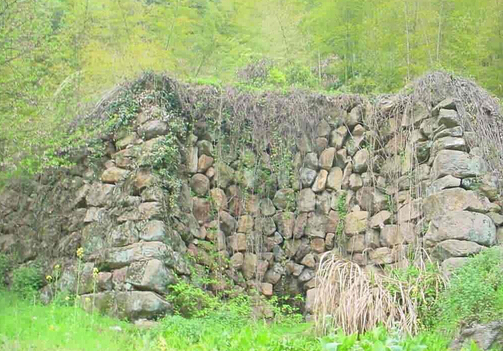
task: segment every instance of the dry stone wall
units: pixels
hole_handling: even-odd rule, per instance
[[[127,131],[105,138],[107,156],[97,166],[84,157],[73,170],[45,174],[39,178],[5,190],[0,196],[0,251],[11,254],[22,266],[38,259],[50,275],[56,263],[62,267],[57,289],[75,292],[81,296],[84,307],[131,319],[151,318],[172,312],[172,307],[165,299],[171,285],[182,279],[198,284],[201,274],[212,280],[204,287],[215,292],[228,290],[260,294],[266,297],[274,295],[307,295],[305,312],[309,313],[316,290],[316,269],[322,255],[329,251],[336,251],[368,269],[381,271],[387,266],[405,266],[421,248],[440,262],[446,273],[466,262],[469,256],[497,243],[502,233],[503,218],[499,201],[498,182],[477,148],[475,135],[462,124],[455,107],[462,101],[445,100],[433,107],[419,101],[404,111],[394,108],[398,101],[391,99],[384,104],[361,103],[323,118],[313,133],[301,133],[290,151],[293,160],[278,171],[270,167],[270,151],[243,147],[235,156],[227,157],[222,139],[216,139],[207,122],[197,120],[180,151],[183,165],[180,175],[182,181],[177,200],[177,212],[169,204],[171,198],[158,175],[142,161],[152,155],[169,130],[169,124],[157,118],[156,108],[142,110]],[[42,297],[49,301],[54,290],[55,282],[42,289]],[[376,130],[376,114],[384,117]],[[81,246],[84,254],[77,260],[76,253]]]

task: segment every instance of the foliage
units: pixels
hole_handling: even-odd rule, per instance
[[[31,265],[29,266],[22,266],[17,268],[13,270],[12,285],[12,290],[17,293],[21,296],[25,298],[32,298],[37,294],[38,290],[43,284],[43,277],[41,272],[39,268],[35,265]]]
[[[405,268],[395,268],[386,273],[394,280],[387,287],[391,292],[397,293],[401,283],[411,287],[410,292],[411,298],[416,306],[417,322],[421,330],[434,329],[439,307],[439,298],[445,287],[445,283],[440,272],[438,264],[428,261],[418,264],[409,265]],[[400,285],[395,283],[400,281]]]
[[[453,273],[453,275],[447,288],[441,296],[439,303],[440,310],[438,320],[439,324],[444,328],[451,329],[459,325],[458,323],[485,322],[494,320],[503,317],[503,253],[499,247],[495,247],[486,250],[472,258],[468,263]]]
[[[175,313],[187,318],[194,317],[204,317],[216,309],[219,305],[219,301],[217,297],[211,295],[202,289],[184,281],[181,281],[176,284],[170,286],[171,291],[166,297],[168,301],[172,303]]]
[[[6,254],[0,253],[0,287],[6,284],[7,273],[8,273],[11,267],[11,263],[9,258]]]
[[[395,91],[415,77],[439,68],[474,78],[497,95],[503,96],[502,75],[503,69],[503,8],[501,0],[483,0],[478,2],[443,0],[413,1],[409,0],[265,1],[235,0],[213,1],[208,0],[146,1],[117,2],[110,0],[101,0],[91,3],[74,0],[5,0],[0,5],[0,120],[4,132],[0,139],[0,172],[7,174],[33,173],[44,166],[69,165],[56,155],[68,131],[65,127],[75,116],[84,115],[92,101],[97,101],[107,89],[146,70],[168,70],[178,77],[192,81],[209,83],[218,88],[223,84],[240,82],[241,86],[253,89],[303,87],[332,91],[370,93]],[[134,106],[123,105],[116,122],[126,121]],[[74,141],[86,140],[80,135],[76,135]]]

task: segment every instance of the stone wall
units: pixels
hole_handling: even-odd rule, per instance
[[[266,180],[257,169],[258,159],[263,168],[270,164],[270,152],[244,147],[235,156],[227,157],[206,123],[199,121],[180,149],[183,165],[177,212],[169,206],[170,194],[161,184],[159,176],[142,162],[169,131],[168,124],[158,118],[155,108],[141,111],[129,129],[104,139],[107,156],[97,165],[84,156],[73,170],[49,173],[0,193],[0,251],[13,255],[19,264],[28,264],[34,260],[42,262],[47,275],[57,263],[62,267],[59,289],[78,292],[88,309],[90,300],[101,310],[129,319],[152,318],[172,311],[165,297],[170,285],[182,278],[197,284],[197,276],[205,275],[212,280],[205,288],[214,291],[256,292],[267,297],[274,295],[307,295],[306,314],[316,293],[315,274],[321,255],[333,250],[370,269],[381,270],[387,266],[405,266],[418,248],[425,248],[448,272],[488,246],[495,245],[503,223],[498,190],[498,179],[491,174],[477,147],[475,134],[464,127],[455,108],[461,101],[445,100],[432,107],[418,100],[404,112],[394,108],[396,100],[390,99],[386,104],[363,103],[327,116],[316,127],[314,133],[300,133],[291,152],[294,160],[278,173],[270,167]],[[43,298],[49,300],[54,287],[48,284],[42,291]],[[383,117],[378,130],[373,122],[377,113]],[[79,261],[75,255],[80,246],[84,253]]]

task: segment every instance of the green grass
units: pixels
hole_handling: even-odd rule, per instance
[[[74,307],[53,305],[45,306],[33,303],[19,298],[12,293],[0,292],[0,351],[46,351],[115,350],[143,350],[139,347],[141,339],[140,335],[129,323],[96,315],[89,315],[82,310]],[[119,326],[123,332],[112,331],[110,327]]]
[[[176,350],[207,351],[346,351],[354,350],[377,351],[417,351],[422,350],[441,351],[446,350],[446,341],[435,334],[403,339],[380,328],[360,336],[339,334],[320,338],[313,334],[311,324],[301,323],[298,318],[283,317],[280,322],[266,323],[262,321],[253,321],[236,312],[235,308],[222,308],[204,317],[188,319],[180,316],[169,316],[160,321],[156,328],[148,330],[140,329],[129,323],[95,314],[91,315],[71,306],[50,305],[44,306],[19,297],[10,292],[0,291],[0,351],[112,351],[172,351]],[[120,327],[120,331],[114,330]]]

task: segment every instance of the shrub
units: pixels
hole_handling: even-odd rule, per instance
[[[503,317],[503,250],[499,247],[494,247],[486,250],[474,257],[465,265],[453,273],[449,286],[441,296],[439,303],[440,308],[439,321],[445,328],[450,329],[457,326],[461,322],[471,323],[472,322],[486,322]]]
[[[0,252],[0,287],[6,284],[6,278],[7,274],[10,269],[10,261],[8,257],[4,254],[1,254]]]
[[[12,290],[17,293],[21,296],[25,298],[33,297],[38,290],[43,284],[43,279],[42,274],[39,268],[35,266],[27,266],[23,267],[19,267],[13,271]]]
[[[194,317],[203,317],[209,314],[209,312],[214,311],[219,305],[219,301],[217,297],[211,295],[207,292],[200,288],[183,281],[171,286],[171,293],[167,296],[167,300],[173,304],[175,313],[187,318]]]

